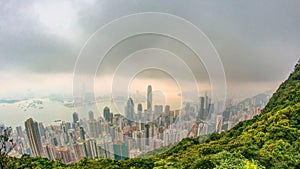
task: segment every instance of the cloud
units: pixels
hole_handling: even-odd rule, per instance
[[[43,75],[52,74],[72,74],[78,53],[88,37],[100,27],[112,20],[125,15],[140,12],[165,12],[183,17],[197,26],[210,38],[218,51],[224,66],[228,84],[231,89],[238,84],[251,84],[255,82],[262,84],[279,83],[287,77],[300,55],[300,20],[299,1],[274,1],[270,2],[262,1],[240,2],[236,1],[224,2],[200,1],[174,1],[170,2],[164,1],[97,1],[93,0],[85,1],[40,1],[30,0],[25,2],[14,0],[0,2],[0,71],[5,72],[15,72],[16,77],[24,72]],[[105,73],[113,71],[122,58],[118,52],[129,52],[125,45],[140,46],[142,41],[129,41],[117,50],[111,52],[117,55],[111,55],[101,69]],[[193,60],[186,56],[188,64],[199,78],[207,77],[205,70],[196,66],[201,63],[194,64]],[[157,46],[167,46],[166,40],[152,38],[152,42],[143,41]],[[169,44],[169,48],[181,49],[173,42]],[[177,50],[177,54],[184,55],[189,51],[184,52]],[[126,76],[126,72],[122,73]]]
[[[25,3],[17,1],[9,1],[0,7],[0,49],[1,53],[0,58],[3,62],[0,62],[0,69],[5,70],[27,70],[38,73],[58,72],[72,72],[76,58],[82,45],[87,38],[82,36],[83,33],[77,21],[78,16],[78,12],[88,5],[80,3],[82,6],[66,2],[44,1],[29,1]]]

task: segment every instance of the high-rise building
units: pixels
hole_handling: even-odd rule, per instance
[[[205,108],[205,98],[204,97],[200,97],[200,112],[203,112]]]
[[[229,131],[232,127],[232,123],[233,125],[232,121],[228,121],[227,131],[228,129]]]
[[[85,139],[85,132],[83,127],[80,127],[80,139],[84,141]]]
[[[94,115],[93,111],[89,111],[88,113],[89,117],[89,120],[93,120],[94,119]]]
[[[222,115],[217,115],[216,126],[216,132],[221,133],[222,131],[223,117]]]
[[[48,145],[43,146],[43,149],[46,157],[51,160],[56,160],[57,156],[57,153],[55,147],[52,145],[46,144]]]
[[[62,162],[67,163],[75,162],[74,161],[75,158],[74,155],[68,147],[59,147],[57,150],[57,152],[58,158],[62,160]]]
[[[99,131],[99,127],[98,122],[94,119],[93,119],[88,122],[89,132],[89,136],[93,138],[97,138],[98,137],[100,133]]]
[[[152,86],[150,85],[148,85],[147,92],[147,111],[152,114]]]
[[[208,124],[206,123],[200,123],[198,129],[198,137],[200,135],[204,135],[208,133]]]
[[[41,123],[38,123],[39,131],[41,137],[45,137],[45,129],[43,123],[39,122]]]
[[[205,98],[204,97],[200,97],[200,103],[198,112],[197,121],[204,120],[204,115],[205,111],[204,106],[205,108]]]
[[[170,106],[168,105],[166,105],[164,109],[164,114],[163,112],[162,118],[163,126],[164,124],[166,128],[167,126],[168,128],[169,124],[170,119],[169,121],[170,117],[169,119],[170,111]]]
[[[143,109],[142,108],[142,104],[138,104],[138,108],[137,106],[138,112],[138,120],[144,121],[142,119],[142,113]]]
[[[98,157],[97,147],[96,142],[97,141],[93,139],[89,139],[88,141],[87,139],[86,145],[89,158],[90,156],[93,160],[95,157]]]
[[[132,98],[129,98],[127,102],[126,113],[126,117],[130,125],[134,120],[134,104]]]
[[[187,114],[189,114],[190,110],[190,103],[186,103],[185,108],[186,115]]]
[[[207,110],[210,103],[207,93],[206,91],[205,94],[205,98],[204,109]]]
[[[75,142],[77,143],[73,143],[73,149],[75,153],[75,157],[78,162],[82,157],[86,155],[85,148],[85,146],[83,142],[77,142],[79,143]]]
[[[40,135],[38,127],[38,123],[33,121],[33,120],[34,119],[30,118],[25,121],[25,125],[26,131],[30,145],[30,146],[32,153],[33,156],[39,156],[44,157],[43,149]]]
[[[105,120],[106,121],[110,121],[110,109],[107,107],[106,106],[103,110],[103,116]]]
[[[145,125],[146,131],[145,133],[146,137],[146,145],[149,146],[149,142],[150,132],[150,125],[148,124]]]
[[[109,115],[109,122],[112,123],[113,123],[114,114],[111,112]]]
[[[17,126],[16,128],[17,134],[19,137],[24,137],[24,134],[21,126]]]
[[[79,120],[79,118],[78,113],[74,112],[73,115],[73,123],[77,123]]]
[[[117,160],[123,160],[128,158],[129,156],[129,149],[127,145],[126,146],[125,142],[119,142],[121,141],[117,142],[116,144],[113,144],[114,155],[114,159]]]
[[[92,152],[91,148],[92,144],[91,146],[92,141],[89,139],[88,138],[85,142],[86,156],[90,158],[94,158],[92,156]]]
[[[155,105],[154,108],[154,118],[156,118],[157,119],[160,115],[161,117],[161,115],[163,111],[163,106],[161,105]]]

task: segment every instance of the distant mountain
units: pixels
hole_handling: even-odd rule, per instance
[[[195,139],[186,138],[172,148],[159,155],[154,156],[117,161],[109,159],[100,158],[96,160],[91,160],[84,158],[77,163],[68,165],[41,158],[31,158],[27,156],[20,158],[0,158],[1,164],[8,168],[63,168],[131,168],[203,168],[215,168],[219,169],[230,168],[245,168],[249,169],[264,168],[292,168],[296,169],[300,168],[300,73],[300,66],[298,62],[294,71],[285,82],[282,83],[277,91],[273,95],[269,102],[263,110],[261,114],[248,121],[241,122],[230,130],[219,134],[214,133],[208,136],[201,136]]]
[[[1,98],[0,103],[7,103],[9,104],[16,103],[24,100],[18,99],[2,99]]]
[[[257,105],[258,104],[261,102],[265,102],[269,96],[269,95],[265,93],[261,93],[251,98],[248,98],[239,103],[240,104],[242,104],[246,102],[251,102],[253,99]]]

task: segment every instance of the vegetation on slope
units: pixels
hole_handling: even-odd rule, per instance
[[[250,120],[242,122],[237,125],[229,131],[218,134],[211,134],[208,139],[203,142],[199,143],[199,138],[195,139],[184,139],[172,148],[164,153],[155,156],[136,158],[122,161],[100,158],[95,160],[91,160],[84,158],[76,164],[71,164],[67,165],[41,158],[32,158],[25,156],[19,159],[15,158],[1,158],[0,162],[6,165],[6,168],[100,168],[192,168],[249,168],[300,168],[300,74],[300,66],[298,62],[294,71],[286,81],[282,83],[265,108],[260,116],[256,116]]]

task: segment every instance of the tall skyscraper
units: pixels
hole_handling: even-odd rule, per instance
[[[68,147],[59,147],[57,150],[57,158],[62,160],[63,163],[67,163],[74,162],[75,160],[74,154],[71,151]]]
[[[84,155],[85,157],[85,146],[83,142],[76,142],[74,143],[73,144],[73,149],[75,153],[75,157],[78,162]]]
[[[142,108],[142,104],[138,104],[138,108],[137,106],[138,112],[138,120],[141,120],[142,122],[142,110],[143,112]]]
[[[132,98],[129,98],[127,102],[126,113],[126,117],[129,122],[130,125],[134,120],[134,104]]]
[[[207,134],[208,132],[208,124],[206,123],[200,123],[199,125],[198,132],[198,136],[201,135]]]
[[[39,131],[41,137],[45,137],[45,129],[43,123],[39,122],[41,123],[38,123]]]
[[[145,125],[146,131],[146,145],[149,146],[149,142],[150,130],[150,125],[148,124]]]
[[[154,108],[154,118],[157,119],[160,115],[161,117],[161,115],[163,111],[163,105],[155,105]]]
[[[99,131],[99,127],[98,122],[94,119],[93,119],[88,122],[89,132],[89,136],[93,138],[97,138],[98,137],[100,132]]]
[[[80,127],[80,139],[84,141],[85,139],[85,132],[83,127]]]
[[[107,107],[106,106],[103,110],[103,116],[105,120],[105,121],[110,122],[111,122],[112,119],[111,118],[112,114],[111,116],[112,113],[110,113],[110,109]]]
[[[30,146],[32,153],[33,156],[39,156],[44,157],[43,149],[41,141],[41,139],[38,127],[39,127],[37,122],[34,122],[32,118],[30,118],[25,121],[25,127],[28,138],[30,145]]]
[[[211,119],[211,115],[213,114],[215,110],[214,105],[212,102],[210,105],[209,103],[208,110],[208,117],[207,118],[208,120]]]
[[[114,159],[117,160],[123,160],[128,158],[129,156],[129,147],[123,142],[119,141],[115,144],[113,144],[114,155]]]
[[[24,137],[24,134],[21,126],[17,126],[16,128],[17,134],[18,136],[23,137]]]
[[[170,105],[166,105],[164,111],[164,116],[169,116],[170,109]]]
[[[89,120],[93,120],[94,119],[94,115],[93,111],[89,111],[88,113],[89,117]]]
[[[152,114],[152,86],[150,85],[148,85],[147,92],[147,111]]]
[[[204,109],[206,109],[207,110],[210,103],[209,104],[209,99],[206,91],[205,93],[205,100]]]
[[[48,145],[43,146],[43,149],[46,157],[51,160],[55,160],[57,155],[57,153],[55,147],[55,146],[47,144]]]
[[[87,142],[87,146],[89,146],[89,148],[87,149],[89,149],[91,154],[91,158],[95,159],[93,158],[98,157],[97,146],[96,140],[94,139],[89,139]]]
[[[73,115],[73,123],[77,123],[79,120],[78,113],[74,112]]]
[[[222,131],[223,120],[223,116],[221,115],[217,115],[216,124],[216,132],[221,133]]]
[[[197,121],[204,120],[204,116],[205,112],[204,113],[205,109],[204,110],[205,106],[205,98],[204,97],[200,97],[200,103],[198,113]]]
[[[166,105],[164,111],[163,118],[162,119],[164,122],[167,128],[168,125],[169,127],[170,115],[170,106],[168,105]]]

